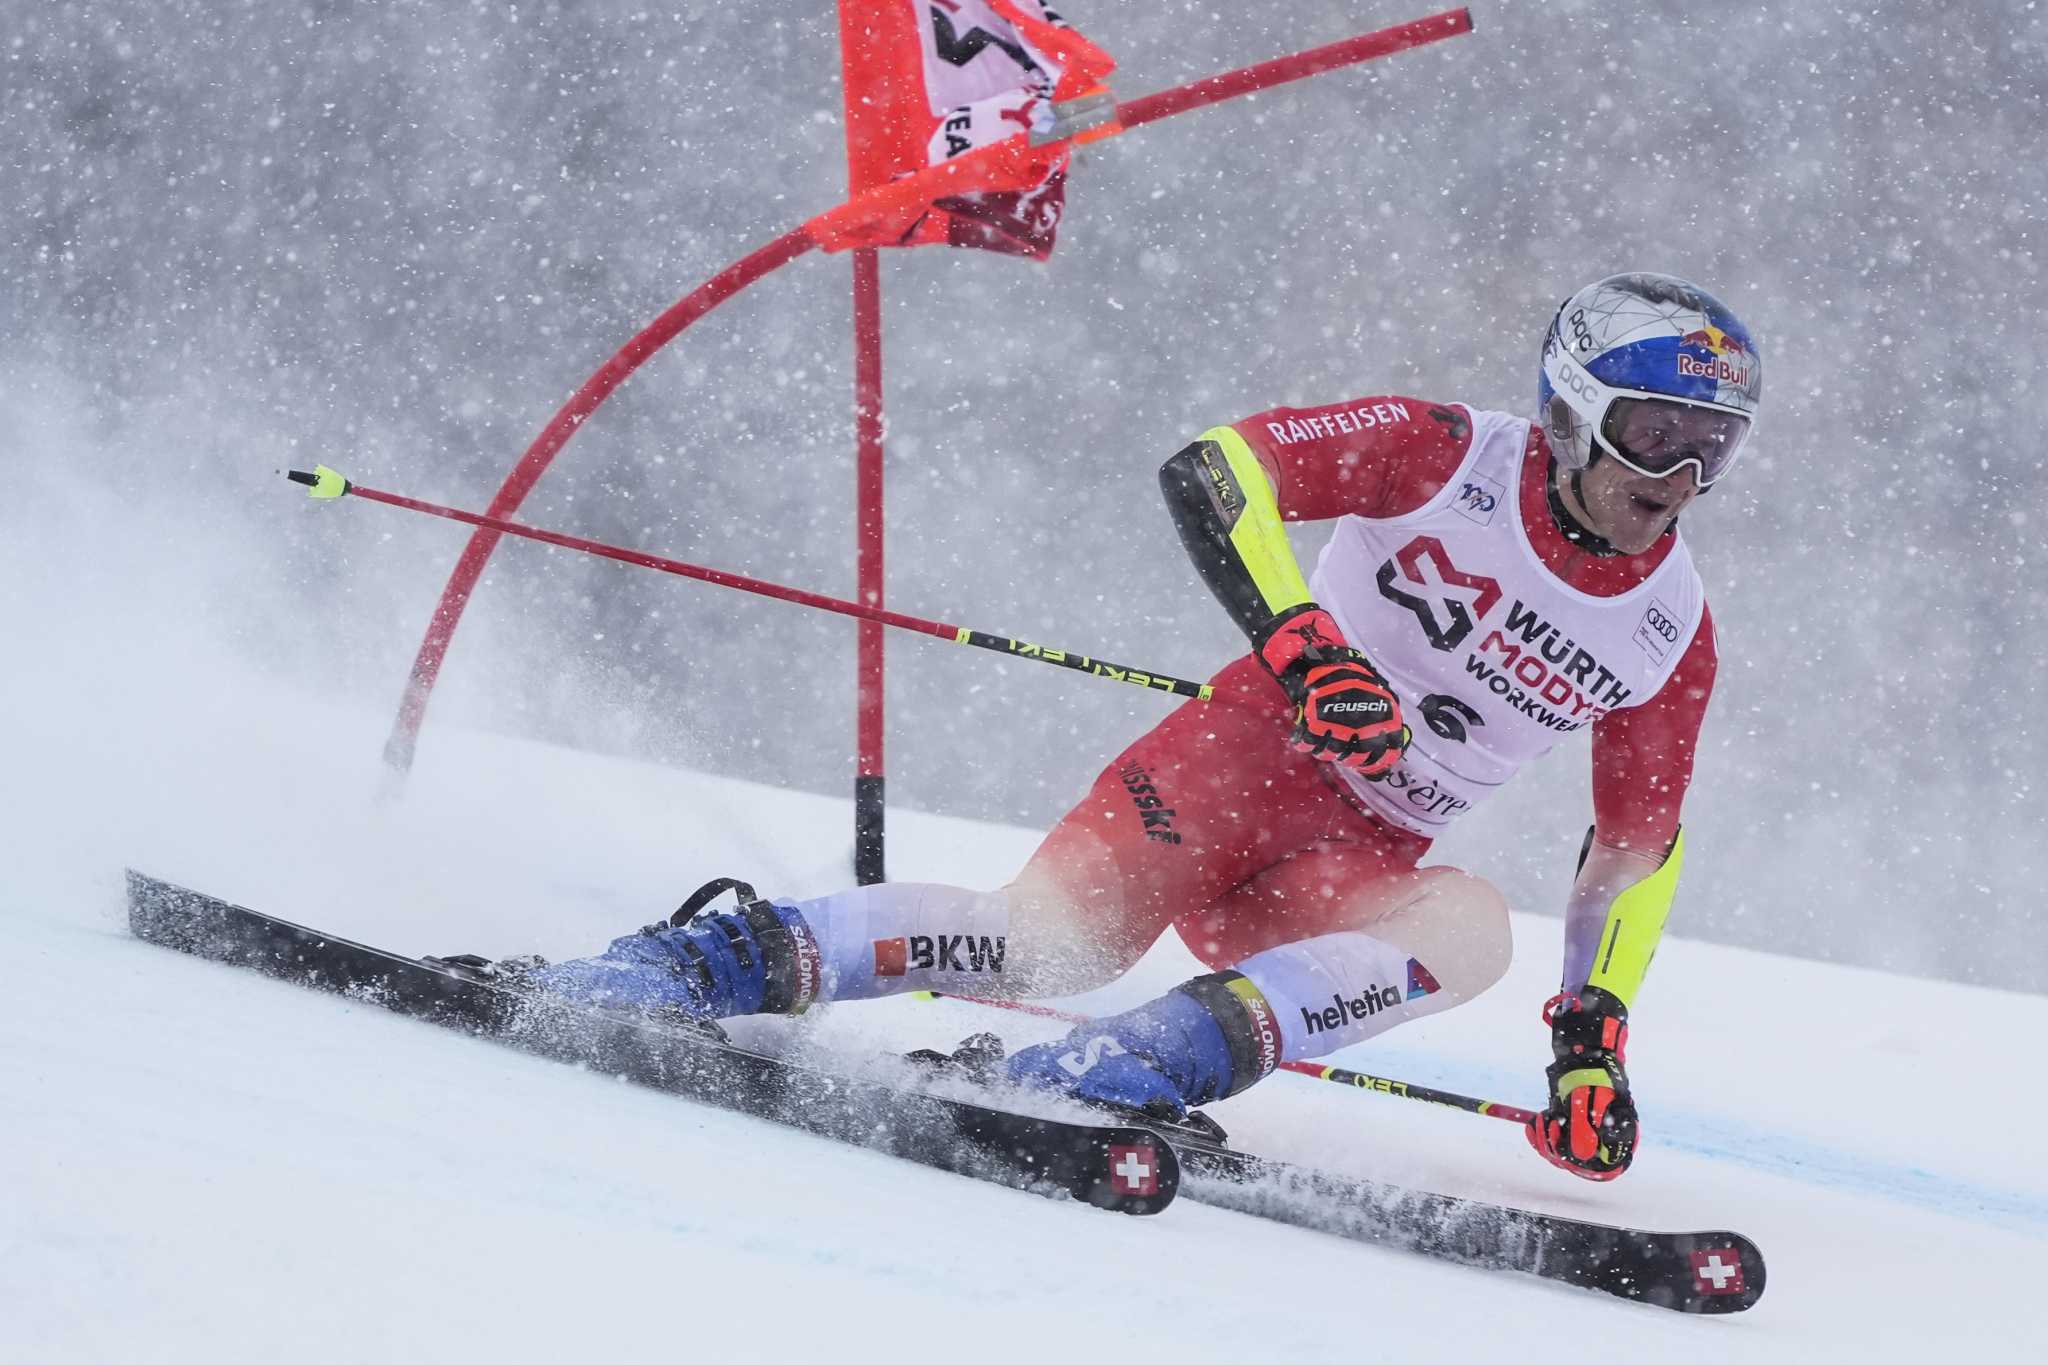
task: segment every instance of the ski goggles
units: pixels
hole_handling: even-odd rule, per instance
[[[1629,469],[1651,477],[1666,477],[1691,464],[1700,488],[1711,486],[1733,466],[1745,443],[1750,427],[1749,417],[1727,409],[1679,399],[1644,397],[1614,397],[1609,401],[1597,429],[1599,447]]]

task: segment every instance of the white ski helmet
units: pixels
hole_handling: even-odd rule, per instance
[[[1572,295],[1559,309],[1544,340],[1537,421],[1561,467],[1580,471],[1602,453],[1641,473],[1661,478],[1690,463],[1702,489],[1722,477],[1739,456],[1760,403],[1762,359],[1745,325],[1712,295],[1685,280],[1651,272],[1608,276]]]

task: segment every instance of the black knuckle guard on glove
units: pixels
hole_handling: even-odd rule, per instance
[[[1552,1164],[1588,1180],[1605,1181],[1619,1177],[1631,1163],[1640,1130],[1624,1064],[1628,1030],[1626,1006],[1610,993],[1590,986],[1578,996],[1559,995],[1546,1004],[1543,1017],[1552,1029],[1553,1062],[1547,1070],[1549,1104],[1527,1127],[1530,1144]]]

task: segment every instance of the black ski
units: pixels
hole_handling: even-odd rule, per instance
[[[528,997],[455,972],[305,928],[132,871],[128,873],[129,920],[133,933],[146,941],[318,989],[338,992],[412,1017],[482,1035],[539,1055],[585,1065],[651,1087],[967,1176],[1132,1214],[1155,1214],[1171,1203],[1179,1183],[1179,1165],[1173,1147],[1145,1127],[1109,1123],[1090,1125],[1024,1116],[963,1100],[842,1076],[739,1048],[712,1036]]]
[[[1637,1302],[1687,1313],[1726,1314],[1753,1307],[1766,1287],[1762,1253],[1748,1237],[1725,1231],[1666,1233],[1596,1224],[1322,1171],[1233,1151],[1206,1137],[1170,1128],[1163,1130],[1180,1154],[1184,1175],[1181,1192],[1191,1200],[1360,1241],[1392,1247],[1481,1268],[1518,1271]]]

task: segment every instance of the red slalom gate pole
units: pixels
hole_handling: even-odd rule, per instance
[[[885,602],[883,495],[882,353],[879,250],[870,246],[852,251],[855,370],[857,523],[856,596],[861,605],[880,608]],[[867,885],[885,880],[884,641],[881,624],[864,620],[858,628],[856,647],[856,734],[857,766],[854,795],[854,871],[857,885]]]
[[[1086,655],[835,598],[723,570],[719,570],[434,503],[353,483],[332,469],[322,466],[313,471],[288,471],[288,479],[310,487],[312,497],[326,499],[350,496],[467,524],[500,535],[509,535],[850,617],[1081,672],[1091,676],[1205,702],[1215,700],[1212,686],[1153,671],[1115,664]]]
[[[1368,1091],[1435,1104],[1523,1125],[1532,1122],[1538,1115],[1527,1109],[1346,1069],[1307,1061],[1282,1061],[1279,1069]],[[928,998],[956,1000],[1072,1023],[1087,1023],[1090,1017],[1028,1002],[961,996],[940,992],[919,992]]]
[[[679,300],[628,341],[564,403],[518,461],[489,504],[488,516],[505,517],[516,511],[557,454],[591,414],[644,363],[690,325],[754,282],[816,245],[801,227],[786,233],[731,265]],[[443,591],[413,663],[384,753],[385,762],[400,773],[409,772],[428,701],[457,625],[497,542],[499,531],[486,528],[471,538]]]
[[[1125,130],[1214,103],[1463,34],[1474,30],[1470,10],[1461,8],[1202,79],[1116,105],[1116,121]]]
[[[868,191],[788,232],[732,264],[683,297],[632,338],[566,401],[509,473],[489,505],[487,516],[512,515],[579,426],[645,361],[709,311],[765,275],[817,246],[836,251],[869,218],[886,218],[961,189],[967,172],[976,159],[1000,155],[1009,144],[999,143]],[[1183,112],[1473,31],[1470,11],[1462,8],[1202,79],[1116,105],[1056,133],[1050,141],[1089,142]],[[488,527],[473,536],[445,586],[415,658],[383,756],[401,774],[409,770],[431,692],[465,608],[501,533]],[[874,753],[879,769],[879,725]]]

